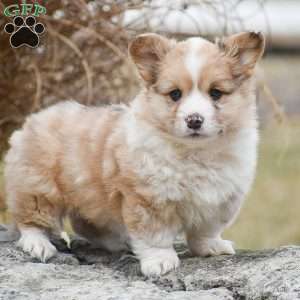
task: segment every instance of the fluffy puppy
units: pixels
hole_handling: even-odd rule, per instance
[[[257,129],[255,95],[254,68],[264,49],[264,37],[260,34],[249,32],[230,36],[215,44],[198,37],[179,42],[154,34],[144,34],[137,37],[129,46],[129,53],[141,77],[143,88],[129,106],[113,106],[102,108],[86,107],[74,102],[61,103],[28,117],[22,129],[15,132],[10,139],[11,147],[6,157],[5,174],[8,206],[21,235],[18,243],[23,250],[44,261],[55,255],[56,249],[49,240],[49,233],[62,231],[62,218],[70,216],[75,231],[95,244],[113,251],[126,249],[128,244],[140,261],[142,272],[146,275],[161,275],[179,266],[179,259],[173,247],[173,241],[180,232],[184,232],[192,254],[204,256],[235,253],[231,242],[221,239],[221,233],[234,219],[253,180],[256,165]]]

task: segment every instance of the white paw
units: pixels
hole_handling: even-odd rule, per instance
[[[20,229],[21,234],[21,238],[18,242],[18,246],[23,249],[23,251],[28,253],[33,257],[37,258],[43,262],[45,262],[52,257],[57,253],[57,250],[54,245],[52,245],[48,238],[44,235],[42,231],[37,228],[25,228],[27,229],[21,228],[23,229]]]
[[[148,253],[148,255],[141,258],[141,269],[142,273],[146,276],[156,276],[163,275],[171,271],[176,269],[179,266],[180,262],[178,257],[174,249],[163,249],[153,248],[151,252],[153,253]]]
[[[233,247],[233,243],[230,241],[219,238],[213,239],[215,238],[205,238],[207,239],[203,239],[195,241],[190,241],[189,244],[191,252],[195,255],[202,256],[215,256],[223,254],[227,254],[231,255],[236,253]]]

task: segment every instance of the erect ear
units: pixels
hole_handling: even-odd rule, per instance
[[[265,46],[265,40],[264,36],[260,33],[250,32],[243,32],[245,33],[235,34],[224,39],[219,45],[222,51],[224,51],[225,55],[232,59],[233,64],[232,72],[233,70],[233,75],[237,77],[241,76],[245,78],[251,76],[253,72],[255,66],[257,62],[263,54]]]
[[[131,58],[136,65],[140,75],[145,81],[148,85],[155,83],[158,73],[159,65],[164,57],[170,50],[175,43],[175,42],[157,34],[148,33],[137,36],[130,44],[129,47],[129,53]]]

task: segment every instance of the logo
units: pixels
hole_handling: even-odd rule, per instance
[[[4,10],[4,15],[8,17],[14,17],[12,22],[5,25],[4,29],[6,33],[10,34],[10,43],[13,48],[18,48],[22,46],[27,46],[33,48],[38,47],[40,39],[40,35],[44,33],[46,27],[41,23],[36,21],[36,17],[41,15],[46,14],[46,8],[38,3],[30,4],[32,3],[27,3],[24,0],[22,4],[15,4],[7,6]]]

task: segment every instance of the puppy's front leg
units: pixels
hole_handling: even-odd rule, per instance
[[[199,256],[214,256],[224,254],[233,254],[235,253],[232,242],[221,238],[221,234],[225,227],[225,223],[218,223],[215,218],[210,221],[212,222],[205,222],[197,226],[195,225],[187,229],[186,232],[188,246],[192,254]]]
[[[232,242],[227,240],[223,240],[220,235],[214,236],[210,236],[208,235],[206,236],[202,234],[198,235],[196,231],[190,231],[188,235],[187,234],[187,239],[189,248],[193,255],[202,256],[215,256],[223,254],[235,254],[235,251],[233,247],[233,243]]]
[[[178,231],[178,227],[177,223],[170,219],[168,208],[161,210],[147,206],[136,205],[127,205],[123,212],[124,220],[129,233],[131,248],[140,261],[142,273],[147,276],[156,276],[165,274],[172,270],[176,269],[179,265],[179,259],[173,246],[173,243]]]
[[[224,254],[234,254],[233,242],[221,239],[221,235],[225,229],[233,222],[240,208],[244,195],[236,194],[224,202],[212,209],[211,208],[205,212],[203,208],[199,218],[192,223],[188,222],[185,223],[189,224],[186,228],[186,235],[189,248],[194,255],[203,256],[214,256]]]
[[[131,244],[133,251],[140,261],[142,273],[147,276],[156,276],[163,275],[175,269],[179,266],[180,262],[176,252],[173,247],[172,243],[163,245],[157,245],[150,239],[137,237],[132,235],[131,238]],[[154,236],[152,238],[156,239]]]
[[[186,229],[186,234],[188,246],[192,254],[199,256],[214,256],[224,254],[233,254],[235,253],[232,242],[221,238],[221,235],[229,221],[232,217],[225,220],[225,218],[219,218],[219,214],[217,213],[209,219],[203,220],[198,225],[194,224],[190,227]]]

